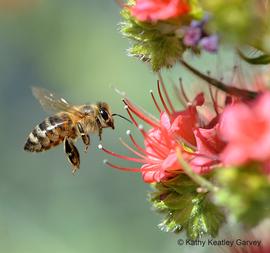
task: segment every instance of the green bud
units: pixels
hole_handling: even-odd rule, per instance
[[[224,221],[225,219],[223,212],[211,201],[209,193],[198,192],[198,185],[187,176],[182,174],[171,180],[161,183],[155,184],[156,191],[152,192],[152,202],[155,209],[164,215],[164,219],[160,226],[163,231],[168,231],[175,232],[186,231],[187,237],[191,239],[196,239],[208,234],[213,237],[217,236],[219,229]]]

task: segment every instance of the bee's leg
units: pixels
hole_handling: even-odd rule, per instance
[[[84,144],[85,144],[85,148],[84,150],[86,153],[90,144],[90,136],[87,134],[85,132],[81,124],[79,123],[78,122],[77,126],[82,139]]]
[[[100,122],[98,121],[100,120],[97,120],[99,136],[100,142],[102,139],[102,131],[103,129]]]
[[[67,138],[65,138],[64,143],[64,148],[65,152],[67,155],[69,161],[72,165],[73,167],[72,172],[73,176],[78,169],[79,169],[80,163],[80,156],[78,151],[76,147],[73,143],[71,139]]]
[[[99,131],[99,138],[101,142],[102,139],[102,128],[100,126]]]

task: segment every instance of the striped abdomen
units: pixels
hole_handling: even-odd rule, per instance
[[[33,131],[29,135],[25,145],[24,149],[31,152],[41,152],[49,149],[62,143],[65,137],[68,137],[73,139],[77,137],[76,129],[71,118],[68,113],[58,113],[58,114],[51,116],[47,118],[33,129]]]

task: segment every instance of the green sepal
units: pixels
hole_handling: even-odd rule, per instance
[[[156,39],[150,40],[143,42],[135,42],[132,47],[128,51],[130,56],[134,56],[142,60],[151,64],[153,71],[157,71],[164,67],[169,68],[173,66],[183,54],[184,50],[178,38],[173,36],[163,36],[161,37],[157,37]]]
[[[250,164],[249,166],[241,167],[225,168],[221,168],[217,170],[217,181],[220,185],[220,190],[216,194],[216,199],[218,204],[222,205],[228,209],[236,218],[240,222],[246,225],[251,227],[256,225],[265,218],[270,216],[270,185],[269,180],[258,165],[254,164]]]
[[[153,203],[154,208],[165,216],[163,221],[160,225],[160,228],[164,231],[178,232],[182,231],[186,231],[187,237],[191,239],[196,239],[208,234],[213,237],[217,236],[219,229],[224,221],[225,217],[221,209],[218,207],[211,201],[209,193],[204,193],[198,192],[198,185],[187,176],[184,174],[180,174],[179,176],[171,180],[164,182],[155,184],[156,191],[153,191],[151,200]]]

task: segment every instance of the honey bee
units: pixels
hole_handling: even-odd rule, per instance
[[[88,104],[75,106],[69,103],[64,99],[45,89],[37,87],[33,87],[32,90],[34,96],[40,103],[44,110],[56,113],[47,118],[35,127],[28,137],[24,147],[24,150],[32,152],[40,152],[48,150],[63,143],[64,145],[64,150],[68,159],[72,166],[72,171],[73,175],[80,167],[80,156],[78,150],[74,144],[78,137],[80,136],[85,146],[85,153],[90,145],[90,138],[89,133],[96,133],[99,135],[99,139],[101,140],[103,128],[110,128],[115,129],[113,116],[118,116],[130,121],[120,114],[112,114],[110,107],[106,102],[99,102],[95,104]]]

